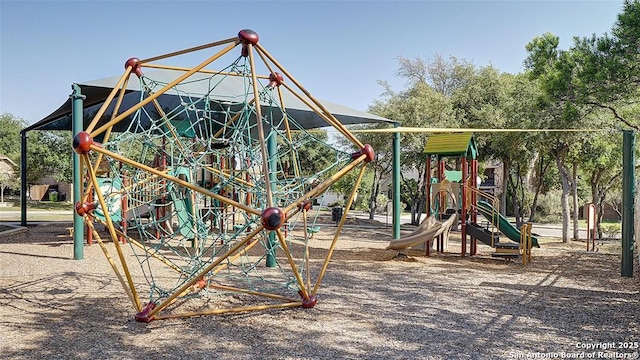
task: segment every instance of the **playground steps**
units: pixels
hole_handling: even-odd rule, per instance
[[[495,252],[491,255],[492,257],[507,258],[518,258],[520,254],[519,244],[513,243],[495,243]]]
[[[491,254],[492,257],[501,258],[518,258],[520,254],[519,251],[519,244],[510,242],[500,242],[499,234],[495,233],[493,235],[493,245],[492,242],[492,233],[490,230],[479,224],[469,222],[466,229],[467,234],[487,245],[495,248],[495,252]]]

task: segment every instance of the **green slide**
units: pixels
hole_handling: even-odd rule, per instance
[[[514,226],[504,217],[488,203],[484,201],[478,201],[478,211],[493,223],[499,230],[501,232],[513,241],[520,242],[521,232]],[[532,246],[539,248],[538,241],[536,237],[532,235]]]
[[[176,215],[177,215],[179,226],[178,230],[183,237],[190,239],[194,239],[194,223],[193,212],[194,210],[191,198],[191,190],[175,184],[170,185],[171,195],[175,209]],[[190,173],[188,168],[184,167],[176,167],[175,169],[169,172],[170,175],[181,178],[189,183],[190,180]]]

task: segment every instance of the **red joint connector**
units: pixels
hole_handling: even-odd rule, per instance
[[[259,36],[255,31],[248,29],[242,29],[238,34],[238,38],[242,46],[242,51],[241,53],[243,57],[248,57],[248,44],[255,45],[259,42]]]
[[[87,154],[90,150],[90,146],[95,144],[100,145],[94,141],[92,137],[91,137],[89,133],[82,131],[84,132],[80,132],[74,137],[72,145],[75,152],[79,154]]]
[[[132,72],[136,74],[139,77],[143,76],[142,75],[142,71],[139,59],[134,57],[129,59],[125,62],[125,69],[129,67],[130,65],[132,68]]]
[[[354,160],[358,158],[362,155],[366,155],[365,162],[368,163],[374,160],[375,156],[375,153],[373,147],[369,144],[365,144],[363,148],[360,150],[352,154],[352,159]]]
[[[135,321],[140,322],[148,323],[155,319],[153,318],[155,317],[149,316],[149,313],[155,309],[156,305],[153,301],[150,301],[142,310],[135,315]]]
[[[298,205],[299,210],[301,211],[303,210],[308,211],[312,209],[312,202],[309,200],[307,200],[302,203]]]
[[[206,285],[207,282],[204,277],[202,278],[201,278],[193,285],[195,286],[197,290],[199,290],[203,289]]]
[[[312,308],[316,305],[317,301],[317,297],[315,296],[309,296],[308,299],[303,296],[302,290],[299,290],[298,293],[302,298],[302,307],[305,308]]]
[[[283,75],[277,72],[269,74],[269,82],[268,87],[273,88],[274,88],[283,84],[284,80]]]
[[[78,201],[77,203],[76,201],[75,207],[76,213],[80,216],[88,215],[92,213],[96,206],[95,203],[89,202],[82,202]]]
[[[282,210],[275,207],[271,207],[264,210],[261,215],[261,222],[264,228],[268,230],[275,230],[279,228],[283,225],[286,217]]]

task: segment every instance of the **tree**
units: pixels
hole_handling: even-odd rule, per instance
[[[27,182],[32,184],[37,183],[44,175],[52,175],[55,181],[59,181],[72,182],[72,160],[71,136],[70,132],[36,131],[31,131],[29,135],[27,149]]]
[[[0,116],[0,154],[6,155],[8,157],[14,162],[19,163],[20,155],[20,131],[28,124],[25,120],[8,113],[2,113]]]
[[[570,84],[574,75],[576,63],[572,52],[558,50],[559,38],[553,34],[547,33],[539,37],[535,37],[526,47],[529,55],[525,63],[528,67],[529,74],[533,79],[537,79],[541,87],[542,94],[538,99],[538,107],[540,111],[546,114],[547,123],[542,125],[547,128],[569,129],[578,128],[585,123],[578,120],[584,120],[583,110],[568,93],[571,88]],[[563,243],[568,241],[568,236],[570,213],[569,197],[575,184],[567,165],[568,158],[571,146],[577,144],[575,135],[567,132],[548,134],[548,146],[555,160],[560,176],[562,189],[561,202],[562,209]]]

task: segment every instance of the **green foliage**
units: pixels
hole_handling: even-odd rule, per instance
[[[370,168],[367,167],[357,190],[358,192],[357,196],[352,207],[358,209],[368,209],[368,202],[370,195],[371,187],[373,180],[373,174]],[[331,189],[338,194],[347,197],[352,193],[358,176],[360,171],[356,169],[357,170],[351,171],[334,183]]]
[[[601,223],[600,225],[600,229],[606,237],[611,238],[615,238],[619,236],[621,232],[622,228],[621,224],[619,223]]]
[[[25,120],[8,113],[2,113],[0,116],[0,154],[6,155],[8,157],[14,162],[19,163],[20,155],[20,131],[28,124]]]
[[[537,212],[540,217],[537,219],[541,222],[546,223],[556,223],[560,220],[562,216],[562,212],[560,200],[561,191],[558,189],[554,189],[541,195],[538,203]]]
[[[331,148],[325,145],[328,141],[328,133],[324,130],[318,130],[313,132],[313,137],[310,137],[303,133],[294,133],[292,140],[298,149],[297,155],[300,166],[300,170],[302,174],[317,174],[328,167],[333,164],[336,158],[335,153]]]
[[[72,182],[72,159],[71,134],[68,132],[57,132],[33,131],[29,133],[27,149],[27,167],[28,171],[27,176],[27,182],[32,184],[37,182],[43,177],[51,174],[56,181],[61,181]]]
[[[36,183],[43,177],[47,175],[52,175],[56,181],[65,181],[70,182],[72,177],[71,146],[71,134],[67,132],[41,131],[30,131],[28,134],[27,145],[27,183],[32,184]],[[8,113],[0,114],[0,152],[5,154],[15,162],[20,164],[20,148],[21,144],[20,135],[20,131],[28,125],[25,120]]]

